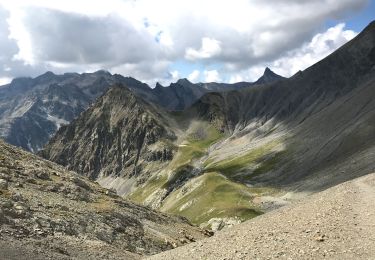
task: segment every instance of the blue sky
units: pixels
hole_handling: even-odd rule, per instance
[[[8,83],[13,77],[28,76],[36,76],[48,70],[58,73],[71,72],[90,72],[102,69],[136,78],[154,86],[157,82],[166,85],[185,77],[194,82],[218,81],[223,82],[252,81],[260,77],[266,66],[284,76],[289,76],[310,66],[331,53],[354,37],[375,17],[375,0],[317,0],[311,1],[289,0],[269,0],[265,1],[247,0],[136,0],[91,0],[89,4],[84,0],[20,0],[16,1],[0,0],[0,84]]]
[[[375,2],[374,0],[370,0],[368,4],[360,11],[349,15],[348,17],[343,19],[338,22],[345,22],[347,26],[347,28],[355,31],[358,32],[362,31],[371,21],[375,20]]]

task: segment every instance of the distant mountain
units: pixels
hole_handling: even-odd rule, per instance
[[[254,85],[259,85],[271,83],[279,81],[285,79],[285,78],[275,73],[267,67],[264,72],[262,76],[255,82],[254,81]]]
[[[223,91],[250,85],[245,83],[233,84],[221,84],[217,83],[201,84],[193,84],[186,79],[181,79],[167,87],[162,87],[159,83],[153,90],[146,84],[130,77],[124,77],[117,74],[113,75],[106,71],[101,70],[94,73],[66,73],[62,75],[56,75],[52,72],[48,72],[35,78],[16,78],[11,83],[0,88],[0,137],[12,144],[34,152],[41,149],[62,125],[69,123],[88,107],[98,97],[105,93],[110,86],[118,83],[126,86],[144,100],[157,104],[169,110],[182,110],[190,106],[206,93],[215,90]]]
[[[162,106],[169,110],[183,110],[188,107],[196,101],[208,91],[198,85],[192,83],[186,79],[181,79],[174,83],[170,84],[169,87],[164,87],[158,83],[153,90],[153,93],[158,101],[157,102]]]
[[[219,229],[224,226],[248,219],[300,197],[374,171],[375,163],[371,156],[375,153],[375,24],[372,23],[354,39],[318,63],[288,79],[280,79],[267,68],[259,82],[264,84],[241,88],[231,91],[212,92],[206,93],[196,101],[188,96],[201,94],[205,88],[198,84],[200,92],[192,92],[193,84],[186,80],[181,80],[167,88],[158,87],[155,91],[169,95],[162,103],[175,102],[174,97],[181,96],[184,100],[173,104],[182,108],[192,101],[191,106],[181,111],[168,111],[140,98],[137,94],[133,97],[123,88],[113,89],[70,125],[59,131],[42,152],[45,158],[59,162],[80,173],[92,177],[104,186],[114,188],[121,194],[135,201],[164,211],[182,215],[190,219],[194,223]],[[112,91],[116,91],[123,99],[112,104]],[[143,135],[151,138],[138,138]]]
[[[60,126],[69,123],[89,106],[97,97],[101,95],[112,85],[118,82],[125,84],[131,89],[145,98],[149,95],[151,91],[146,84],[140,82],[134,79],[111,74],[105,71],[99,71],[94,73],[85,73],[81,74],[73,73],[68,73],[61,75],[56,75],[51,72],[48,72],[36,78],[19,78],[15,79],[9,84],[0,89],[0,136],[10,143],[30,151],[38,151],[49,139],[57,130]]]
[[[189,107],[206,93],[215,92],[221,92],[235,90],[240,90],[240,89],[257,85],[262,85],[285,79],[284,77],[278,75],[272,71],[268,67],[264,73],[256,82],[252,82],[224,83],[218,83],[214,82],[206,83],[191,83],[188,79],[184,78],[179,80],[175,83],[170,84],[168,87],[164,87],[158,83],[154,89],[153,88],[153,93],[156,97],[156,99],[149,99],[155,102],[169,110],[183,110]]]

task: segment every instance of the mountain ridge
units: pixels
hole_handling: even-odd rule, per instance
[[[26,77],[13,79],[12,82],[0,88],[0,136],[10,143],[21,147],[27,150],[36,152],[42,148],[50,138],[57,131],[61,124],[55,122],[64,122],[68,123],[82,112],[87,109],[89,105],[106,92],[110,86],[118,83],[126,85],[129,89],[144,99],[152,103],[155,103],[170,110],[182,110],[188,107],[203,95],[203,94],[212,90],[206,89],[198,84],[193,84],[187,81],[182,80],[172,84],[168,87],[163,87],[159,84],[153,90],[146,84],[139,81],[131,77],[127,77],[117,74],[112,75],[107,71],[102,70],[92,73],[65,73],[61,75],[57,75],[52,72],[47,72],[35,78],[30,78]],[[223,91],[227,88],[231,88],[231,84],[217,84],[219,90]],[[74,89],[71,95],[65,90],[66,88]],[[53,93],[49,93],[50,86],[55,85]],[[28,112],[32,105],[28,106],[29,104],[33,104],[34,110]],[[14,114],[18,110],[23,112],[19,114]],[[36,104],[35,100],[41,100]],[[66,111],[61,110],[64,106]],[[65,116],[67,112],[70,116]]]

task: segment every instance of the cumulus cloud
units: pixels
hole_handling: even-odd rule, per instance
[[[273,67],[285,75],[290,76],[294,74],[300,70],[303,70],[317,62],[327,56],[347,42],[355,37],[357,33],[351,30],[344,30],[345,24],[342,23],[330,28],[324,33],[320,33],[313,37],[311,41],[305,44],[300,48],[288,52],[286,56],[276,60],[272,63],[272,67]]]
[[[301,69],[349,39],[350,33],[341,28],[341,39],[323,44],[312,43],[311,39],[315,38],[317,42],[324,42],[319,36],[328,20],[342,19],[349,14],[364,7],[369,0],[319,0],[311,1],[289,0],[239,0],[235,2],[228,0],[180,0],[139,0],[135,1],[119,0],[93,0],[89,2],[72,0],[58,1],[39,0],[37,1],[23,0],[14,1],[0,0],[0,40],[0,78],[28,75],[33,76],[47,69],[57,72],[72,71],[82,72],[98,69],[106,69],[112,72],[133,76],[148,82],[165,82],[174,80],[175,64],[183,60],[191,65],[189,69],[179,73],[180,77],[190,77],[189,73],[199,68],[206,67],[206,72],[200,73],[206,78],[212,79],[214,74],[209,68],[220,67],[220,78],[226,81],[249,78],[245,72],[256,71],[265,64],[271,64],[286,75],[290,74],[290,70]],[[195,73],[191,77],[201,77]]]
[[[341,23],[328,29],[324,32],[316,35],[309,41],[304,44],[300,47],[292,50],[288,52],[283,56],[271,62],[261,63],[248,69],[243,70],[232,74],[229,80],[232,83],[244,80],[247,81],[253,81],[260,77],[264,71],[264,67],[269,67],[277,73],[287,77],[292,76],[300,70],[303,70],[314,64],[327,56],[347,42],[355,37],[357,33],[351,30],[345,30],[345,24]]]
[[[205,36],[202,40],[201,48],[198,50],[193,49],[195,48],[189,48],[187,49],[185,54],[185,58],[189,60],[206,59],[215,57],[221,53],[221,46],[220,48],[221,43],[217,40],[206,37]]]
[[[205,82],[218,82],[222,81],[221,77],[219,76],[219,72],[216,70],[205,70],[203,73],[205,77]]]
[[[200,75],[200,71],[198,70],[194,70],[187,76],[189,77],[187,77],[190,82],[196,83],[199,79]]]

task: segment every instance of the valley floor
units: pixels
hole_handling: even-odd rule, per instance
[[[279,209],[255,218],[235,227],[216,233],[214,237],[196,242],[149,258],[151,259],[276,259],[375,259],[375,173],[357,179],[347,182],[313,195],[294,204]]]

